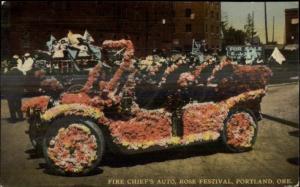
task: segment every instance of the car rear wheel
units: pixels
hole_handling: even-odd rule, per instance
[[[229,114],[227,118],[225,119],[224,126],[222,133],[222,140],[228,150],[232,152],[243,152],[251,150],[254,144],[255,144],[258,128],[257,120],[256,119],[252,112],[248,110],[234,110],[229,113]]]
[[[87,174],[92,171],[98,167],[104,153],[105,147],[104,137],[100,128],[93,122],[89,120],[77,117],[71,116],[73,117],[66,117],[55,120],[50,126],[45,135],[43,141],[43,153],[47,164],[52,172],[63,175],[83,175]]]

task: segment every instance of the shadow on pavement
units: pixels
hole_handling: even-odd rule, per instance
[[[42,153],[38,153],[35,149],[29,149],[24,152],[27,153],[29,156],[30,157],[26,159],[30,160],[33,159],[38,159],[43,157]]]
[[[1,120],[4,120],[9,123],[12,124],[24,121],[25,119],[26,118],[18,119],[5,118],[1,118]]]
[[[105,156],[100,166],[107,166],[115,168],[124,167],[129,167],[133,166],[146,164],[156,162],[161,162],[180,159],[184,159],[192,157],[201,156],[208,156],[213,154],[222,153],[228,153],[220,142],[216,142],[212,143],[209,143],[201,145],[196,145],[185,147],[177,148],[146,153],[143,153],[131,155],[116,154],[110,153]]]
[[[299,166],[299,157],[295,157],[291,158],[289,158],[288,157],[287,162],[293,165],[295,165]]]
[[[295,130],[297,131],[290,131],[289,134],[290,136],[299,137],[299,132],[300,134],[299,130]]]
[[[220,141],[216,141],[218,142],[213,142],[200,145],[196,145],[184,147],[180,147],[171,149],[152,152],[135,154],[131,155],[118,154],[114,154],[109,152],[105,155],[99,167],[107,166],[112,168],[129,167],[138,165],[142,165],[155,162],[161,162],[180,159],[185,159],[193,157],[203,156],[207,156],[219,153],[225,153],[236,154],[234,153],[228,152]],[[40,162],[38,169],[43,169],[43,173],[50,175],[57,176],[62,176],[53,172],[52,172],[45,162]],[[24,152],[30,155],[31,159],[35,159],[42,158],[42,156],[37,154],[34,149],[30,149]],[[97,168],[96,170],[88,174],[82,176],[92,176],[97,175],[103,173],[103,169]],[[68,177],[73,177],[77,175],[65,175]]]
[[[299,124],[294,122],[290,121],[280,118],[276,117],[266,114],[262,114],[263,117],[267,119],[275,121],[283,124],[289,126],[296,128],[299,128]]]
[[[95,169],[91,172],[87,174],[83,175],[67,174],[63,175],[66,177],[76,177],[76,178],[80,177],[84,177],[98,175],[103,173],[103,170],[99,168],[97,168]],[[47,164],[45,163],[39,163],[39,168],[36,169],[43,169],[43,173],[54,176],[62,176],[61,174],[57,174],[50,170],[52,169],[48,168]]]

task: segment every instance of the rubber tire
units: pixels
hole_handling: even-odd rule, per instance
[[[234,109],[230,111],[227,117],[224,122],[224,125],[221,137],[222,139],[222,141],[225,146],[226,150],[230,152],[237,153],[246,152],[252,150],[253,147],[255,143],[258,131],[258,123],[256,118],[252,111],[247,109]],[[254,135],[252,140],[252,144],[251,147],[243,148],[237,148],[232,146],[228,144],[227,143],[227,137],[226,133],[227,127],[227,122],[230,118],[231,120],[231,116],[237,113],[242,113],[240,112],[247,113],[252,117],[252,118],[256,126],[256,128],[254,128]]]
[[[83,117],[73,116],[69,116],[67,117],[59,118],[53,121],[53,122],[49,127],[43,139],[43,154],[47,165],[52,173],[60,175],[75,176],[87,175],[98,167],[101,161],[104,154],[105,148],[105,140],[102,131],[97,124],[96,124],[90,120]],[[66,128],[71,124],[74,123],[78,123],[84,125],[90,129],[92,134],[95,136],[97,144],[97,153],[98,157],[96,159],[91,165],[89,168],[85,168],[83,171],[78,173],[66,172],[54,164],[48,155],[48,148],[49,142],[52,138],[52,137],[56,136],[59,129],[63,127]]]

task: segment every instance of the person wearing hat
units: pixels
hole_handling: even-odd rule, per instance
[[[18,55],[14,55],[13,58],[14,62],[15,60],[17,64],[17,68],[21,71],[22,71],[22,65],[23,65],[22,61],[19,57]]]
[[[22,70],[25,76],[27,72],[31,70],[32,70],[34,61],[30,54],[29,53],[25,53],[24,58],[24,62],[21,68],[21,72]]]
[[[19,120],[23,120],[23,114],[21,110],[21,102],[24,90],[24,76],[23,72],[18,69],[18,60],[17,58],[13,58],[10,62],[8,66],[8,71],[4,74],[3,79],[3,89],[4,95],[8,102],[8,104],[10,115],[10,119],[8,119],[12,122],[15,122]]]

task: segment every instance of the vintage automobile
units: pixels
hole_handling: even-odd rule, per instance
[[[193,59],[183,55],[174,55],[169,59],[173,63],[159,64],[150,59],[143,61],[134,61],[134,47],[131,41],[122,39],[117,41],[103,41],[102,49],[120,49],[125,48],[124,57],[121,63],[114,64],[113,73],[109,74],[103,65],[99,63],[90,71],[88,79],[83,88],[76,93],[64,92],[58,100],[53,100],[48,96],[35,97],[25,100],[22,105],[22,110],[27,113],[30,126],[29,133],[31,141],[36,149],[41,151],[50,169],[59,174],[85,175],[98,167],[106,151],[111,151],[116,153],[131,154],[197,144],[221,140],[229,151],[236,152],[250,151],[255,142],[260,118],[260,103],[262,98],[266,93],[266,86],[272,74],[271,70],[264,66],[237,65],[225,58],[220,63],[207,58],[205,62],[191,67]],[[150,77],[155,77],[159,77],[154,82]]]

